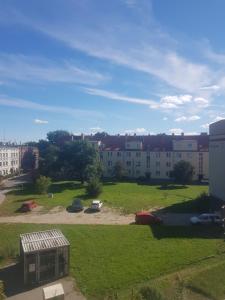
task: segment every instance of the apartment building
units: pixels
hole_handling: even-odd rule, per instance
[[[0,175],[3,176],[4,176],[16,173],[19,171],[20,167],[20,152],[19,148],[14,146],[10,146],[0,145]]]
[[[209,134],[210,132],[209,145],[209,190],[211,195],[219,200],[225,201],[225,120],[221,120],[210,125]]]
[[[183,160],[190,162],[194,168],[194,179],[208,179],[208,165],[209,156],[208,151],[209,137],[205,132],[204,134],[191,136],[181,135],[179,136],[162,134],[158,135],[136,136],[122,135],[101,137],[101,139],[96,141],[94,136],[86,136],[85,139],[89,140],[94,146],[98,145],[100,156],[103,166],[103,175],[106,177],[112,177],[115,164],[120,161],[123,166],[127,176],[131,178],[136,178],[145,176],[149,176],[153,179],[169,179],[170,173],[177,162]]]

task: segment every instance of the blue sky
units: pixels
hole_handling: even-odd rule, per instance
[[[104,130],[112,134],[119,133],[140,134],[169,133],[182,133],[191,134],[208,131],[208,124],[225,117],[224,103],[225,85],[225,51],[224,36],[225,20],[224,16],[225,4],[224,0],[169,0],[116,0],[112,1],[100,0],[6,0],[0,0],[0,116],[1,120],[0,139],[23,141],[43,139],[49,130],[64,129],[74,133],[93,133]]]

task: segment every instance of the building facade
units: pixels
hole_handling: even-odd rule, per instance
[[[194,180],[204,179],[207,180],[209,171],[209,154],[208,150],[209,142],[209,136],[204,133],[200,135],[191,136],[179,135],[181,136],[161,134],[159,135],[137,136],[135,135],[131,136],[127,135],[107,136],[96,141],[94,136],[85,136],[92,144],[97,145],[100,153],[100,157],[103,167],[103,173],[104,177],[112,177],[113,175],[115,164],[119,161],[122,165],[125,171],[125,175],[130,178],[147,177],[154,179],[170,179],[170,173],[173,169],[175,164],[180,161],[183,160],[190,162],[194,168]]]
[[[210,135],[209,144],[209,187],[210,195],[220,200],[225,201],[225,120],[221,120],[210,125],[210,129],[209,131]]]
[[[18,173],[20,169],[20,151],[18,147],[10,146],[6,146],[2,145],[1,147],[0,145],[0,174],[1,176],[5,176],[13,174]]]
[[[38,169],[39,153],[38,148],[34,147],[26,146],[20,146],[9,144],[0,144],[0,176],[6,176],[15,174],[20,173],[21,169],[26,172],[30,171],[33,169]]]

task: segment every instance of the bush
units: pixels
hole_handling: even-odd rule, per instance
[[[102,184],[98,179],[94,178],[90,180],[86,188],[86,191],[88,195],[92,197],[96,197],[101,194],[102,190]]]
[[[160,292],[154,288],[146,286],[147,287],[142,287],[139,291],[139,295],[141,296],[140,299],[145,300],[164,300]]]
[[[48,189],[51,184],[51,179],[48,177],[44,176],[40,176],[36,181],[35,185],[35,189],[38,194],[43,194],[47,193]]]
[[[1,300],[5,299],[4,290],[4,285],[3,281],[0,281],[0,300]]]

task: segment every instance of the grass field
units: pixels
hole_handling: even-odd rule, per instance
[[[169,286],[172,290],[172,281],[167,279],[159,280],[162,276],[172,276],[176,271],[176,276],[185,272],[184,270],[192,268],[192,272],[187,273],[191,276],[184,276],[186,286],[191,286],[193,291],[197,290],[201,290],[202,295],[206,294],[210,292],[210,286],[207,286],[207,281],[212,280],[211,285],[216,292],[212,291],[214,299],[223,299],[219,297],[225,294],[222,283],[213,278],[217,273],[217,269],[214,269],[215,263],[224,261],[225,244],[221,237],[221,233],[219,228],[187,227],[170,227],[162,226],[154,227],[129,225],[125,226],[116,226],[60,225],[55,227],[61,228],[64,233],[71,243],[71,274],[76,280],[81,291],[90,299],[111,299],[106,297],[113,292],[118,293],[118,299],[131,299],[130,293],[133,288],[135,290],[142,285],[146,284],[150,285],[158,280],[158,286],[159,286],[168,293]],[[18,253],[19,239],[19,234],[23,232],[35,231],[53,227],[45,225],[12,224],[10,225],[0,225],[0,262],[2,266]],[[212,266],[213,273],[202,272],[199,281],[196,272],[201,271],[200,267],[208,268]],[[224,264],[219,273],[219,278],[225,278]],[[171,296],[177,287],[174,280],[174,290],[170,292]],[[168,300],[177,298],[166,298]]]
[[[121,183],[105,182],[103,188],[103,192],[99,197],[107,206],[121,209],[125,213],[133,213],[141,209],[145,209],[167,207],[167,210],[175,212],[192,212],[194,209],[193,199],[197,197],[200,193],[208,191],[208,186],[200,185],[187,185],[189,186],[169,185],[166,188],[159,185],[143,185],[136,183]],[[14,213],[20,206],[22,202],[33,198],[39,205],[43,206],[43,212],[57,206],[66,207],[70,205],[74,197],[79,197],[83,199],[84,205],[89,205],[90,201],[85,194],[85,188],[81,184],[74,182],[60,182],[52,184],[50,191],[54,193],[54,198],[50,199],[45,195],[40,195],[34,194],[33,188],[30,186],[25,186],[24,190],[11,192],[7,196],[7,201],[4,202],[0,209],[0,215],[6,215]]]

